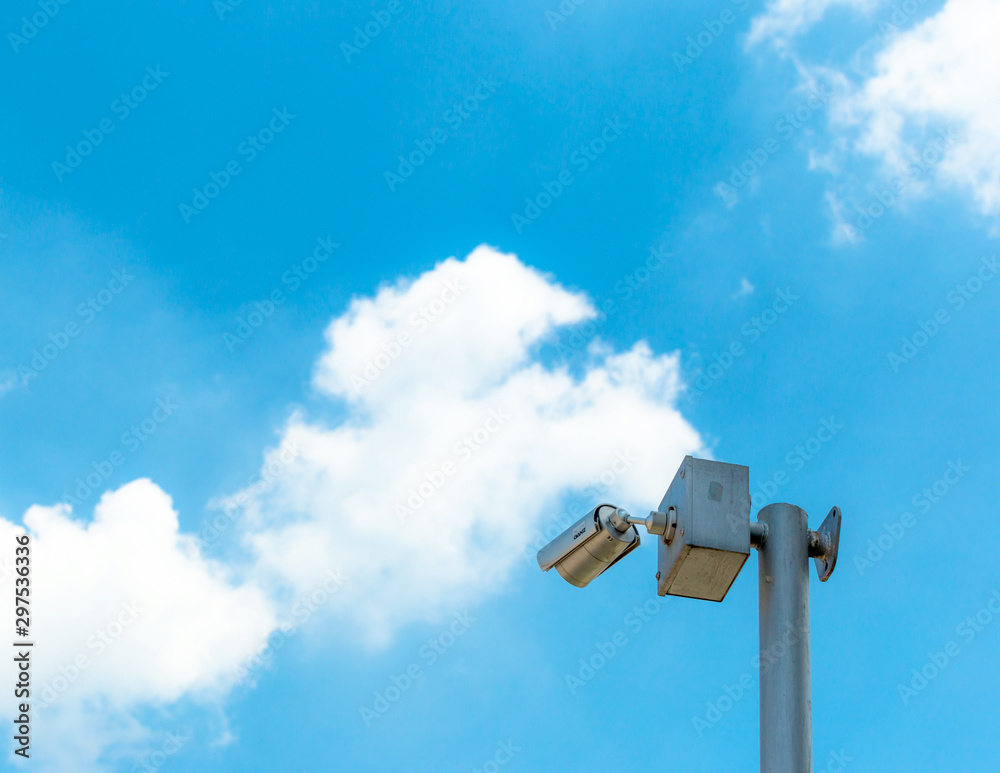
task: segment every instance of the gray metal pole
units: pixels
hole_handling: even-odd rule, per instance
[[[789,503],[767,505],[758,513],[758,520],[767,525],[767,533],[759,552],[760,742],[760,773],[812,773],[812,761],[809,599],[809,535],[807,514],[800,508]]]

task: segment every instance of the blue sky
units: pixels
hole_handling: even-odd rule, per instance
[[[607,499],[638,513],[655,507],[687,452],[749,466],[755,505],[788,500],[808,510],[813,529],[834,504],[844,511],[840,564],[829,584],[811,583],[815,770],[994,770],[1000,581],[982,549],[999,538],[989,471],[998,465],[998,219],[996,6],[976,0],[794,0],[664,4],[383,2],[330,7],[289,3],[67,4],[19,1],[2,13],[5,109],[0,146],[0,530],[9,567],[15,531],[33,534],[37,689],[52,688],[32,723],[32,760],[47,770],[514,770],[757,770],[757,557],[751,557],[723,605],[655,595],[655,552],[649,543],[583,591],[538,571],[532,553],[540,532]],[[617,638],[614,655],[592,673],[580,667]],[[8,737],[5,769],[23,768]]]

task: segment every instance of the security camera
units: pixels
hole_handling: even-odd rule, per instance
[[[616,562],[640,545],[639,533],[629,521],[630,517],[623,509],[603,503],[592,510],[540,550],[537,555],[540,568],[546,572],[554,567],[565,580],[577,587],[584,587]]]
[[[608,504],[599,505],[537,552],[538,565],[545,572],[555,567],[563,578],[574,586],[583,588],[640,545],[638,526],[644,526],[658,546],[657,595],[670,595],[722,602],[754,548],[759,551],[759,653],[782,650],[781,662],[760,663],[761,771],[811,770],[812,728],[809,643],[808,559],[813,557],[820,581],[827,581],[836,567],[842,519],[839,507],[834,507],[816,532],[809,529],[807,512],[789,503],[773,503],[761,509],[756,522],[750,521],[749,469],[744,466],[690,457],[686,456],[657,508],[644,517],[633,516],[621,508]],[[788,641],[788,631],[805,632]]]

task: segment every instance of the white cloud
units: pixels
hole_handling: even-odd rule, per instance
[[[838,6],[853,8],[861,12],[868,13],[882,2],[882,0],[772,0],[764,12],[753,20],[746,44],[751,46],[768,40],[779,48],[784,47],[794,37],[804,33],[821,20],[830,8]]]
[[[9,369],[0,371],[0,395],[18,386],[19,379],[15,371]]]
[[[539,526],[550,523],[567,491],[586,487],[604,475],[606,498],[640,508],[657,503],[682,454],[703,451],[700,437],[673,406],[681,388],[677,355],[654,355],[642,341],[622,354],[594,344],[583,374],[571,375],[565,367],[547,366],[537,356],[537,345],[558,327],[584,321],[596,313],[584,296],[568,291],[515,258],[481,246],[464,261],[449,259],[414,280],[382,289],[374,298],[358,300],[326,330],[328,348],[317,364],[314,383],[320,393],[348,402],[351,418],[331,428],[296,412],[281,441],[295,446],[298,456],[266,492],[245,492],[252,498],[244,520],[252,525],[247,536],[266,582],[308,589],[332,565],[343,569],[352,582],[329,606],[370,642],[385,643],[399,627],[414,619],[430,619],[500,591]]]
[[[933,170],[937,180],[969,191],[983,214],[1000,214],[1000,135],[996,128],[1000,123],[1000,47],[996,43],[996,30],[1000,28],[1000,4],[987,0],[949,0],[937,14],[895,37],[875,57],[874,72],[841,106],[839,117],[843,124],[860,126],[859,151],[881,158],[897,175],[926,151],[929,141],[939,129],[950,128],[959,137]]]
[[[544,362],[538,348],[553,331],[596,316],[585,296],[568,291],[514,257],[481,247],[463,261],[449,259],[414,280],[384,288],[372,298],[358,300],[326,330],[327,348],[316,364],[314,386],[347,416],[333,427],[293,411],[279,444],[266,455],[261,483],[240,492],[249,503],[237,525],[251,553],[246,576],[203,556],[195,537],[181,533],[170,497],[151,481],[140,479],[102,496],[90,522],[77,521],[68,505],[30,507],[19,526],[0,518],[0,587],[15,587],[14,535],[25,529],[32,535],[32,638],[40,644],[34,653],[32,761],[43,770],[96,770],[159,750],[168,756],[185,740],[163,735],[186,731],[148,718],[191,697],[217,709],[242,668],[280,623],[287,637],[317,614],[340,621],[371,643],[386,643],[400,626],[417,619],[430,619],[499,592],[540,529],[551,524],[568,492],[594,486],[587,495],[641,508],[655,504],[684,453],[704,451],[698,434],[673,406],[682,388],[677,355],[654,355],[643,341],[621,354],[592,342],[579,374]],[[327,584],[331,571],[346,575],[347,585],[317,601],[313,592]],[[0,668],[0,680],[13,685],[15,674],[9,657]],[[13,631],[13,608],[9,604],[0,624]],[[224,729],[219,744],[234,737]]]
[[[730,297],[734,300],[743,297],[751,295],[755,290],[754,286],[746,277],[742,277],[739,289]]]
[[[855,53],[850,65],[842,69],[811,63],[797,51],[792,56],[804,81],[825,81],[836,93],[829,110],[833,135],[826,151],[810,150],[810,168],[841,178],[840,189],[855,157],[878,160],[883,178],[834,200],[827,196],[827,209],[833,220],[833,242],[843,244],[860,242],[860,228],[847,225],[848,212],[859,227],[893,205],[924,195],[935,186],[967,192],[982,215],[993,217],[1000,213],[1000,137],[995,128],[1000,120],[1000,47],[996,46],[994,32],[1000,25],[1000,4],[989,0],[949,0],[923,21],[913,22],[929,11],[925,0],[895,4],[879,20],[879,31]],[[749,41],[771,40],[780,48],[789,47],[791,38],[816,22],[835,4],[846,4],[866,12],[880,4],[871,0],[777,0],[754,22]]]
[[[831,241],[834,246],[841,246],[846,244],[854,246],[864,240],[863,233],[849,222],[849,213],[846,205],[833,190],[827,190],[824,197],[827,209],[827,213],[832,225]]]
[[[214,695],[225,691],[232,680],[233,667],[275,627],[275,617],[271,602],[253,583],[234,584],[225,568],[201,557],[191,538],[181,535],[170,498],[151,481],[140,479],[102,496],[88,525],[73,519],[68,505],[30,507],[22,520],[31,538],[31,640],[38,643],[32,652],[32,760],[54,770],[97,768],[97,759],[105,754],[135,754],[150,740],[149,731],[134,718],[138,709],[172,702],[188,694]],[[22,528],[0,518],[0,542],[2,546],[3,586],[11,596],[17,580],[13,538]],[[9,686],[17,680],[9,656],[0,667],[0,679]],[[14,631],[13,606],[9,603],[2,618],[4,630]]]

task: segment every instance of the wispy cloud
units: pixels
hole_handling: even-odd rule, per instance
[[[828,10],[837,6],[849,7],[864,13],[870,12],[885,0],[772,0],[763,13],[753,20],[746,44],[753,46],[768,40],[778,48],[784,48],[793,38],[806,32],[822,19]]]
[[[654,355],[643,341],[622,353],[592,346],[585,372],[575,377],[562,367],[543,365],[534,352],[554,328],[583,322],[597,313],[585,296],[567,290],[512,256],[481,246],[464,260],[449,259],[418,277],[380,290],[375,297],[357,300],[326,329],[327,349],[319,360],[313,381],[320,394],[348,404],[351,417],[332,428],[296,412],[281,438],[300,452],[267,492],[251,492],[244,518],[263,582],[298,588],[311,586],[333,561],[355,580],[329,606],[329,613],[344,618],[370,643],[386,643],[400,627],[413,620],[434,619],[497,592],[519,560],[536,527],[554,513],[566,492],[588,486],[613,460],[616,450],[637,456],[608,494],[629,500],[659,496],[663,470],[703,443],[674,406],[681,389],[677,355]],[[652,454],[643,438],[665,438]]]
[[[739,289],[731,296],[733,300],[751,295],[755,290],[754,286],[746,277],[742,277]]]
[[[866,185],[866,190],[838,191],[837,197],[825,196],[833,225],[832,242],[851,245],[862,239],[858,228],[846,224],[868,216],[861,205],[874,196],[879,199],[876,209],[887,207],[881,200],[890,197],[895,202],[917,199],[938,188],[967,192],[980,213],[994,221],[1000,213],[1000,140],[995,129],[1000,117],[1000,48],[996,47],[993,32],[1000,24],[1000,6],[990,0],[949,0],[924,19],[929,9],[921,2],[894,5],[875,16],[880,30],[858,48],[850,64],[839,67],[810,62],[809,57],[792,46],[792,39],[814,25],[835,5],[849,6],[866,15],[887,5],[879,0],[775,0],[754,22],[748,41],[752,44],[768,40],[789,53],[805,83],[826,82],[836,91],[829,110],[832,134],[827,149],[810,148],[809,168],[829,174],[845,185],[855,160],[877,160],[883,180]],[[944,149],[938,147],[937,137],[947,135]]]

